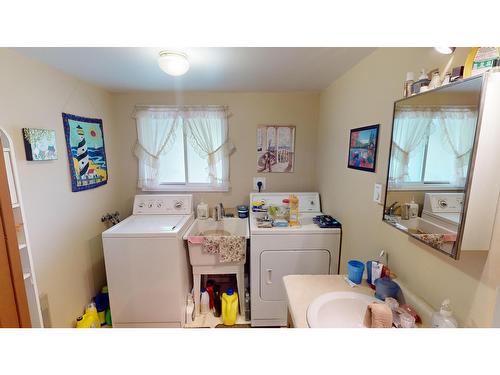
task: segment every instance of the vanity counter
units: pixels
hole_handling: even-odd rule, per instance
[[[287,297],[289,314],[294,328],[309,328],[306,317],[308,307],[312,302],[316,298],[324,293],[342,291],[362,293],[367,295],[374,296],[374,290],[369,287],[365,278],[360,285],[351,288],[344,279],[344,275],[288,275],[283,277],[284,284]],[[404,295],[406,302],[415,307],[423,323],[421,326],[426,327],[430,326],[430,321],[433,310],[427,303],[407,289],[403,283],[398,279],[396,279]]]
[[[292,323],[294,328],[309,328],[307,322],[306,315],[308,307],[313,300],[324,293],[341,291],[362,293],[372,296],[374,295],[374,290],[370,288],[365,279],[361,284],[351,288],[344,279],[344,275],[288,275],[283,277],[284,284],[287,296],[289,313],[291,317]]]

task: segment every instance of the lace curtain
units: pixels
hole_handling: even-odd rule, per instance
[[[221,106],[165,107],[160,106],[136,111],[136,117],[138,140],[134,152],[139,160],[139,176],[138,187],[144,189],[158,189],[160,181],[158,181],[159,171],[161,167],[160,156],[170,150],[174,140],[177,127],[182,126],[185,134],[186,140],[200,157],[207,160],[207,172],[211,186],[219,188],[229,186],[228,164],[229,156],[234,150],[234,146],[228,138],[228,125],[226,108]]]

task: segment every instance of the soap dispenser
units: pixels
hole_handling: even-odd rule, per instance
[[[435,312],[432,316],[432,328],[457,328],[458,324],[452,313],[450,301],[449,299],[445,299],[442,303],[439,311]]]

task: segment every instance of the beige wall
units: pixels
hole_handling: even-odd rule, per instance
[[[195,205],[202,199],[210,205],[221,202],[227,207],[234,207],[239,204],[248,203],[254,176],[266,176],[267,191],[307,191],[316,189],[315,149],[317,138],[317,129],[319,109],[319,93],[313,92],[281,93],[250,93],[230,92],[224,93],[202,92],[167,93],[137,93],[113,94],[114,111],[120,130],[120,161],[123,169],[119,177],[122,200],[131,208],[134,196],[137,192],[137,159],[131,153],[137,138],[135,120],[131,117],[136,104],[215,104],[228,105],[232,115],[229,119],[229,135],[237,149],[230,158],[230,173],[231,191],[224,193],[194,193]],[[268,174],[256,172],[256,129],[258,124],[296,124],[295,173],[272,173]]]
[[[106,280],[100,238],[103,227],[100,218],[104,212],[118,209],[117,182],[119,173],[116,155],[118,144],[116,140],[112,115],[110,95],[103,90],[84,83],[39,63],[30,60],[8,49],[2,48],[0,52],[0,125],[13,139],[18,166],[22,196],[24,201],[27,225],[31,242],[34,265],[41,297],[45,325],[56,327],[70,327],[77,316],[81,314],[85,305]],[[110,170],[110,179],[108,184],[93,190],[72,193],[61,111],[84,116],[103,118],[107,159]],[[26,162],[21,131],[21,127],[35,127],[56,129],[58,160],[41,162]]]
[[[389,266],[408,287],[437,309],[445,297],[451,298],[455,312],[460,324],[470,326],[490,326],[495,300],[495,289],[500,283],[500,218],[497,217],[492,248],[487,256],[484,252],[463,253],[459,261],[453,260],[409,239],[406,235],[382,222],[382,206],[372,202],[373,186],[377,182],[385,185],[392,119],[393,102],[401,97],[403,84],[407,71],[418,72],[420,68],[432,69],[446,66],[449,56],[440,55],[431,48],[381,48],[372,53],[322,92],[320,102],[320,124],[318,130],[317,173],[319,190],[322,196],[324,210],[335,216],[342,222],[344,230],[341,265],[341,271],[345,272],[347,260],[354,258],[366,261],[377,257],[382,248],[389,253]],[[371,173],[347,169],[347,162],[349,129],[377,123],[381,123],[376,173]],[[452,67],[464,63],[468,49],[458,48]]]

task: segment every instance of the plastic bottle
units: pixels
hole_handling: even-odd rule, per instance
[[[209,295],[205,288],[203,288],[201,293],[200,310],[201,314],[207,314],[209,311],[209,304],[210,300]]]
[[[296,226],[300,225],[299,218],[299,198],[295,195],[291,194],[289,198],[289,225],[292,226]]]
[[[208,279],[206,285],[206,291],[208,292],[209,296],[209,309],[212,310],[213,310],[214,306],[214,288],[213,288],[215,284],[214,280]]]
[[[445,299],[442,303],[439,311],[435,312],[432,316],[432,328],[457,328],[458,324],[452,313],[450,301],[449,299]]]
[[[92,302],[87,305],[85,310],[84,319],[90,319],[89,322],[91,328],[100,328],[101,324],[100,320],[95,303],[93,302]]]
[[[216,284],[214,286],[214,316],[216,317],[220,317],[222,312],[221,313],[222,309],[221,303],[222,305],[220,290],[220,286]]]
[[[222,294],[222,320],[224,325],[230,326],[235,324],[237,318],[238,310],[238,295],[232,288],[228,288],[227,292]]]
[[[194,302],[193,297],[191,293],[190,292],[187,296],[186,313],[186,317],[185,318],[186,324],[192,323],[194,320]]]

